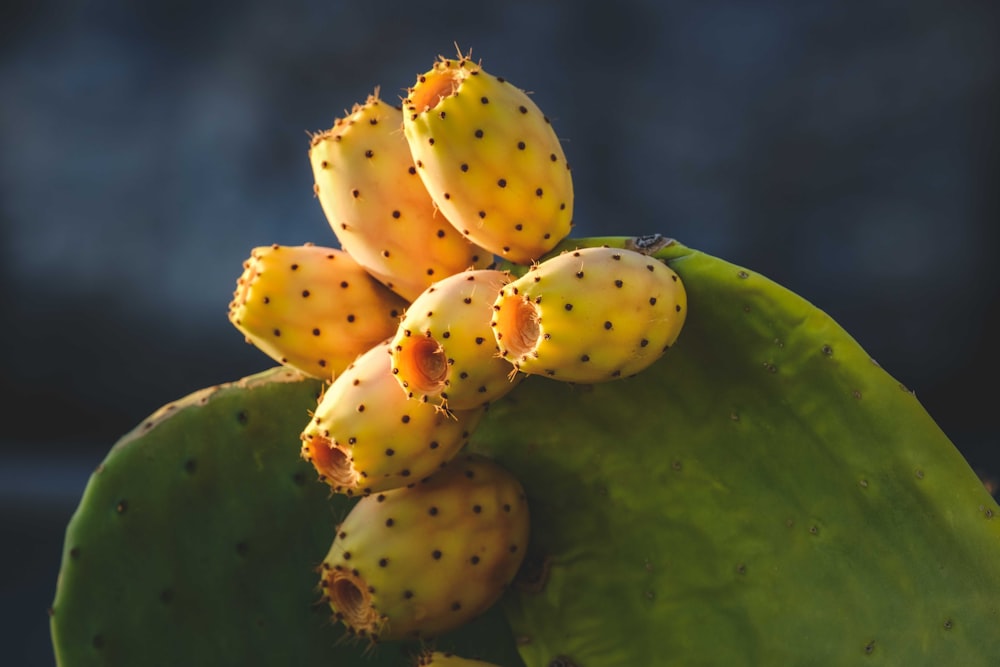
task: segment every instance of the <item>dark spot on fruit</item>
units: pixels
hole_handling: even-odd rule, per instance
[[[386,568],[389,563],[389,559],[384,557],[379,560],[379,566],[384,568],[385,566]]]
[[[585,354],[580,357],[580,361],[585,363],[590,361],[590,356]]]
[[[606,330],[610,330],[613,326],[612,322],[608,321],[605,321],[603,326]]]
[[[646,339],[642,339],[640,342],[640,347],[645,347],[648,345],[649,341]]]
[[[354,198],[358,198],[360,194],[359,190],[357,189],[353,189],[352,191],[352,195]]]
[[[477,514],[481,513],[482,509],[481,505],[477,505],[479,504],[473,506],[473,512]]]
[[[416,170],[414,166],[410,166],[408,169],[408,173],[411,175],[415,175],[416,174]]]
[[[619,279],[620,280],[615,280],[614,283],[617,288],[622,288],[623,286],[623,281]]]
[[[408,477],[411,475],[411,471],[409,469],[405,469],[400,472],[400,475],[404,477]]]
[[[541,188],[536,188],[536,189],[535,193],[537,197],[542,197],[543,195],[543,189]]]
[[[320,329],[316,328],[315,327],[312,331],[312,334],[315,336],[319,336],[321,333]]]
[[[553,152],[551,155],[550,153],[550,161],[555,162],[556,162],[558,158],[557,157]]]
[[[197,467],[197,463],[194,458],[190,458],[185,461],[184,466],[185,471],[189,474],[195,474]]]
[[[656,304],[657,300],[656,297],[650,297],[649,302],[649,303],[651,306]]]
[[[365,157],[368,158],[372,158],[373,156],[373,151],[370,149],[369,149],[365,151]]]
[[[276,328],[273,330],[273,334],[275,337],[279,337],[281,336],[281,332],[280,329]]]
[[[436,516],[438,513],[439,509],[433,506],[429,508],[428,513],[431,516]]]
[[[525,114],[529,111],[528,110],[525,106],[521,105],[520,107],[519,105],[519,111],[523,114]]]
[[[402,213],[398,210],[393,210],[391,216],[396,219],[400,218],[401,214]]]
[[[477,337],[475,340],[475,341],[477,345],[481,345],[484,341],[485,339],[482,337]]]
[[[236,413],[236,418],[239,424],[244,425],[248,424],[248,415],[245,410],[241,410]]]
[[[403,594],[404,599],[409,599],[413,598],[414,594],[413,592],[409,590],[405,590]]]
[[[482,138],[484,133],[482,129],[479,129],[475,130],[474,135],[477,138]]]
[[[429,445],[430,449],[436,449],[439,447],[439,443],[436,441],[432,441]]]
[[[506,187],[507,183],[506,179],[502,178],[501,178],[497,181],[497,185],[502,188]]]
[[[434,550],[432,553],[432,558],[436,560],[440,560],[442,556],[442,552],[439,550]]]
[[[409,415],[403,415],[401,418],[402,423],[409,423],[411,419]]]

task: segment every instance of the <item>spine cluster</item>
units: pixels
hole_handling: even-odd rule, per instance
[[[230,309],[230,320],[250,341],[275,360],[329,382],[300,434],[301,454],[334,493],[362,497],[341,524],[322,567],[321,586],[334,615],[352,633],[373,640],[436,636],[459,626],[490,607],[513,581],[527,549],[530,531],[527,498],[519,482],[497,464],[482,457],[460,454],[489,405],[513,390],[528,375],[576,383],[598,383],[632,376],[656,362],[676,341],[687,315],[686,293],[679,277],[669,266],[640,252],[606,247],[580,248],[549,256],[572,228],[573,190],[569,164],[548,119],[523,91],[462,56],[440,59],[409,88],[400,108],[386,103],[375,94],[311,140],[309,152],[317,197],[342,249],[313,246],[256,248],[244,266]],[[428,654],[421,664],[480,664],[452,656]],[[497,269],[497,257],[510,269]]]

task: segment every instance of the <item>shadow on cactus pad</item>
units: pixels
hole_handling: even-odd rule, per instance
[[[827,315],[764,277],[674,243],[656,251],[683,278],[690,310],[680,338],[661,360],[635,377],[586,387],[531,377],[491,408],[469,444],[514,472],[527,488],[533,521],[532,551],[516,587],[493,612],[437,643],[442,649],[507,666],[528,666],[946,664],[993,665],[1000,654],[1000,510],[967,464],[909,391],[880,368]],[[298,436],[320,385],[279,369],[168,405],[116,445],[93,478],[68,529],[51,625],[59,665],[253,664],[410,665],[420,646],[347,642],[318,599],[316,571],[350,502],[328,494],[299,456]],[[566,242],[562,245],[626,245],[624,238]]]

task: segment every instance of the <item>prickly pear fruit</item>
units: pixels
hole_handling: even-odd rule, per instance
[[[402,115],[400,109],[378,99],[377,92],[362,105],[356,105],[349,116],[337,120],[333,128],[313,136],[309,153],[315,180],[315,193],[342,247],[374,276],[397,293],[411,300],[437,279],[470,268],[484,268],[494,260],[492,254],[468,241],[439,212],[419,177],[406,141],[400,130]]]
[[[493,663],[463,658],[449,652],[434,651],[432,652],[426,652],[419,657],[415,667],[499,667]]]
[[[596,383],[634,375],[661,357],[678,336],[686,318],[687,306],[685,289],[677,274],[661,261],[635,251],[604,247],[593,247],[566,252],[533,266],[529,272],[502,288],[494,306],[492,326],[502,356],[524,373],[542,375],[569,382]]]
[[[432,285],[416,299],[406,311],[391,344],[392,354],[392,370],[397,380],[410,397],[445,405],[450,409],[468,409],[481,406],[502,396],[511,390],[523,376],[512,374],[510,364],[499,357],[490,325],[493,304],[502,286],[512,280],[506,272],[491,270],[474,270],[453,275]]]
[[[488,609],[499,598],[516,573],[526,549],[529,532],[528,508],[521,484],[500,466],[481,456],[462,455],[422,483],[362,498],[343,521],[322,566],[321,585],[336,618],[357,634],[380,640],[434,636],[459,626]]]
[[[403,125],[417,171],[442,213],[470,240],[509,261],[525,264],[545,254],[569,233],[572,224],[573,192],[571,173],[559,141],[549,121],[527,94],[503,79],[491,75],[466,57],[456,60],[441,58],[431,69],[420,76],[404,101]]]
[[[255,248],[246,262],[229,307],[229,320],[245,335],[246,339],[275,360],[315,378],[329,379],[341,371],[360,354],[394,333],[406,305],[405,301],[375,280],[349,255],[341,250],[307,244],[302,246],[272,246]]]
[[[391,373],[389,345],[384,341],[358,357],[324,392],[310,421],[302,433],[302,456],[313,464],[320,476],[335,492],[352,495],[396,488],[415,482],[435,471],[462,448],[485,409],[446,411],[428,403],[408,400]]]

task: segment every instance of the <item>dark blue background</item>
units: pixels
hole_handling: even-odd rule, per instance
[[[230,326],[225,311],[242,261],[256,244],[336,243],[312,194],[307,132],[321,130],[377,86],[392,100],[441,54],[471,48],[487,69],[528,90],[553,122],[574,168],[576,235],[660,233],[770,276],[829,312],[891,373],[910,387],[976,468],[997,472],[997,248],[1000,213],[1000,66],[996,2],[743,1],[426,3],[306,2],[7,2],[0,10],[0,283],[3,425],[0,441],[0,511],[3,533],[0,624],[10,664],[51,665],[45,609],[52,599],[64,527],[90,472],[113,441],[157,407],[205,385],[231,380],[272,365]]]

